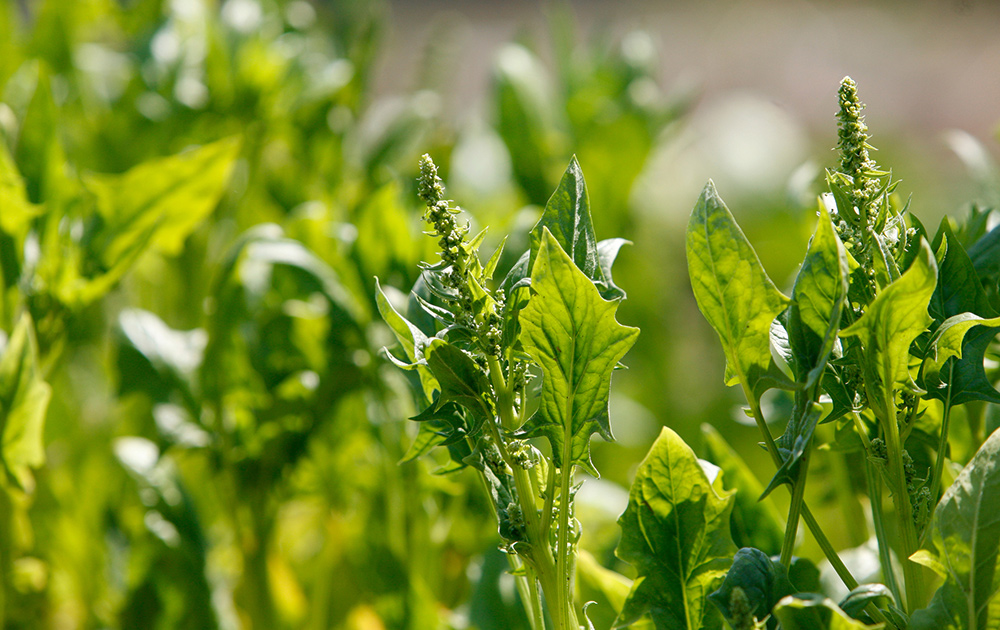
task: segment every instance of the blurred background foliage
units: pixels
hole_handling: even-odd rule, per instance
[[[492,226],[487,250],[510,232],[507,251],[516,254],[573,153],[587,177],[597,235],[630,238],[615,274],[629,295],[618,318],[644,332],[617,379],[611,414],[618,442],[594,444],[594,460],[603,477],[585,482],[578,499],[584,532],[580,587],[600,628],[611,622],[616,590],[600,567],[629,571],[612,556],[629,476],[664,423],[698,446],[703,422],[718,426],[706,447],[722,458],[726,440],[769,476],[753,430],[741,425],[736,396],[722,388],[722,359],[688,292],[680,228],[704,176],[697,165],[713,162],[733,188],[734,208],[774,278],[790,278],[811,230],[815,179],[829,162],[835,82],[809,97],[829,107],[829,122],[815,140],[795,118],[770,102],[743,94],[701,106],[690,81],[664,82],[657,39],[647,30],[581,27],[570,5],[549,6],[543,28],[523,30],[488,52],[488,85],[474,107],[457,114],[450,93],[463,58],[453,43],[462,21],[452,14],[426,15],[403,90],[389,92],[376,86],[382,52],[414,10],[364,0],[0,0],[0,325],[4,347],[0,365],[0,619],[4,628],[524,628],[484,491],[467,473],[438,474],[435,457],[407,458],[416,429],[404,379],[378,352],[392,338],[376,314],[374,278],[399,302],[417,279],[418,261],[435,259],[433,243],[423,235],[414,183],[418,155],[429,151],[442,168],[451,196],[470,209],[472,223]],[[959,201],[920,215],[929,226],[973,197],[996,203],[996,172],[986,150],[970,135],[949,136],[974,177],[961,176]],[[817,454],[817,474],[838,482],[850,477],[842,459]],[[842,548],[863,545],[848,529],[831,533]],[[891,136],[878,144],[895,156]]]

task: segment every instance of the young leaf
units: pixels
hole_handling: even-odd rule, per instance
[[[617,303],[604,300],[593,283],[574,263],[549,231],[545,228],[531,280],[532,296],[520,316],[524,349],[541,367],[544,375],[539,409],[525,425],[522,432],[529,437],[544,436],[551,442],[554,462],[557,467],[577,464],[597,476],[589,457],[590,435],[596,431],[611,440],[608,405],[611,372],[635,341],[639,329],[620,325],[615,318]]]
[[[762,620],[769,616],[774,605],[784,597],[793,593],[795,589],[789,580],[784,565],[774,561],[766,554],[758,549],[750,548],[741,548],[735,555],[732,565],[719,589],[709,595],[708,599],[717,606],[727,620],[732,624],[733,618],[730,608],[731,597],[734,588],[742,588],[757,619]],[[773,629],[776,625],[776,620],[771,620],[767,626]]]
[[[881,291],[862,317],[848,328],[841,331],[841,337],[857,336],[865,349],[866,369],[875,377],[882,380],[886,389],[894,385],[907,387],[912,390],[917,390],[916,384],[912,382],[908,369],[910,344],[934,321],[927,315],[927,306],[936,284],[937,268],[929,245],[923,240],[920,252],[909,269],[896,281]]]
[[[783,519],[771,502],[757,500],[763,492],[764,487],[737,452],[729,445],[715,427],[706,423],[701,427],[705,448],[705,458],[721,468],[723,472],[723,478],[729,488],[736,491],[730,529],[734,542],[741,547],[754,547],[770,554],[780,553],[785,528]]]
[[[665,427],[640,465],[630,491],[628,507],[619,519],[622,536],[616,552],[618,557],[634,566],[638,575],[614,627],[625,627],[649,612],[658,630],[713,630],[722,628],[721,615],[705,601],[708,594],[720,585],[735,551],[729,532],[729,521],[734,499],[732,492],[721,496],[717,494],[693,452],[676,433]]]
[[[778,383],[788,386],[787,380],[774,364],[770,354],[769,335],[772,320],[789,305],[789,299],[778,290],[766,274],[755,252],[710,181],[705,187],[688,223],[686,238],[686,248],[691,285],[700,310],[719,336],[727,359],[726,385],[734,385],[744,381],[757,399],[767,389]]]
[[[29,469],[41,466],[45,460],[43,437],[43,428],[46,412],[51,395],[51,388],[42,378],[38,368],[37,347],[32,319],[25,313],[19,320],[0,357],[0,460],[10,479],[21,489],[30,490],[34,483]]]
[[[926,615],[939,617],[942,610],[957,611],[956,627],[968,630],[984,630],[989,627],[990,605],[1000,587],[1000,574],[997,570],[1000,547],[1000,432],[994,432],[962,471],[942,497],[935,511],[924,547],[910,558],[932,569],[946,579],[936,598],[937,602]],[[963,601],[956,606],[958,592]]]
[[[446,402],[454,402],[466,408],[473,416],[470,432],[476,432],[483,422],[493,418],[492,406],[488,401],[489,384],[484,373],[464,351],[441,339],[435,338],[430,341],[423,352],[428,366],[440,385],[441,393],[435,405],[440,405]]]
[[[796,391],[793,412],[784,433],[777,441],[778,445],[788,455],[763,494],[768,494],[777,484],[794,482],[798,475],[799,464],[810,443],[817,424],[822,416],[822,408],[818,405],[819,385],[834,347],[849,286],[849,272],[845,249],[836,234],[825,206],[820,203],[820,215],[817,227],[794,285],[792,302],[788,310],[786,319],[793,371],[798,382],[802,387]]]
[[[587,277],[596,282],[604,282],[605,279],[592,222],[588,194],[582,170],[574,156],[570,162],[557,188],[548,201],[542,215],[530,233],[530,248],[529,269],[533,269],[543,238],[544,231],[548,230],[557,242],[577,266]]]
[[[793,359],[792,367],[798,380],[808,388],[814,386],[823,373],[834,344],[849,285],[849,271],[845,248],[835,233],[827,208],[820,203],[820,215],[816,230],[794,284],[791,304],[788,311],[787,326]]]

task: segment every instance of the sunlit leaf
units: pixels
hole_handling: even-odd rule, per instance
[[[45,463],[43,436],[44,420],[52,392],[50,386],[42,378],[38,365],[38,352],[33,323],[29,315],[23,314],[19,320],[5,346],[0,361],[0,459],[10,479],[22,489],[29,490],[33,488],[33,478],[29,469],[38,467]]]
[[[713,183],[708,182],[688,222],[686,241],[687,258],[691,285],[700,310],[719,336],[727,359],[726,384],[731,386],[744,381],[754,396],[759,397],[768,388],[787,381],[774,364],[770,354],[769,337],[771,324],[775,317],[789,305],[789,299],[780,292],[769,279],[752,247],[717,193]]]
[[[640,465],[630,491],[628,507],[619,519],[622,535],[616,555],[634,566],[638,574],[615,627],[624,627],[648,613],[659,630],[710,630],[723,628],[722,616],[707,601],[708,594],[720,585],[736,551],[729,534],[729,521],[734,499],[732,493],[720,496],[714,489],[693,452],[676,433],[664,427],[649,453]]]
[[[552,445],[553,459],[557,467],[576,464],[596,475],[589,456],[590,435],[596,431],[607,439],[612,439],[608,407],[611,372],[635,341],[639,329],[619,325],[615,318],[617,303],[604,300],[593,283],[574,263],[549,231],[544,228],[543,237],[532,273],[532,297],[520,316],[524,349],[543,370],[543,383],[539,409],[522,429],[526,435],[547,437]]]

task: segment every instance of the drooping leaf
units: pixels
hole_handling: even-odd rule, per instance
[[[778,290],[767,276],[755,252],[716,191],[711,180],[705,187],[688,223],[686,241],[688,267],[692,288],[700,310],[720,337],[727,361],[726,385],[734,385],[743,380],[757,399],[767,389],[778,384],[788,387],[787,379],[773,363],[769,346],[769,334],[772,321],[789,304],[789,299]]]
[[[787,597],[781,600],[774,609],[774,614],[780,623],[782,630],[860,630],[873,629],[881,626],[870,626],[860,621],[853,619],[837,606],[835,602],[821,595],[811,594],[800,594]]]
[[[944,494],[934,512],[929,533],[922,548],[910,558],[930,568],[946,579],[936,605],[932,604],[933,616],[939,617],[942,611],[959,609],[956,627],[968,630],[984,630],[995,626],[990,624],[990,609],[1000,587],[1000,572],[997,567],[1000,556],[1000,465],[1000,432],[994,432],[986,441]],[[958,592],[963,600],[960,606],[955,605]]]
[[[872,378],[882,382],[885,388],[899,386],[918,391],[910,376],[908,368],[910,345],[933,321],[927,313],[927,306],[937,281],[937,267],[929,245],[923,240],[920,252],[909,269],[897,280],[880,292],[861,318],[840,333],[842,337],[858,337],[864,349],[866,370]]]
[[[557,467],[576,464],[596,475],[589,456],[590,435],[596,431],[607,439],[612,439],[608,408],[611,372],[635,341],[639,329],[619,325],[615,318],[617,303],[604,300],[593,283],[574,263],[546,228],[532,274],[532,296],[520,316],[524,349],[543,370],[542,392],[539,408],[522,430],[526,436],[546,436],[552,445],[553,459]]]
[[[619,557],[634,566],[638,574],[615,627],[623,627],[636,621],[645,614],[650,614],[658,630],[713,630],[722,628],[722,617],[707,601],[708,594],[721,584],[735,550],[729,534],[729,521],[734,499],[731,493],[720,496],[713,487],[693,452],[676,433],[665,427],[640,465],[630,491],[628,506],[618,521],[623,534],[616,553]]]
[[[871,584],[861,584],[849,592],[840,602],[839,607],[852,617],[856,619],[860,619],[863,611],[869,603],[885,600],[893,604],[896,602],[889,588],[883,584],[875,583]]]
[[[753,548],[741,548],[735,555],[732,565],[719,589],[709,595],[709,599],[722,613],[731,624],[733,619],[730,608],[731,596],[735,588],[742,589],[756,618],[762,620],[769,616],[774,605],[784,597],[793,593],[795,589],[789,580],[784,565],[773,560],[761,550]],[[773,619],[768,621],[768,627],[773,629],[778,623]]]
[[[43,430],[45,416],[51,396],[51,387],[42,378],[38,365],[38,352],[33,322],[26,312],[21,316],[4,348],[0,360],[0,459],[9,478],[22,490],[32,490],[34,481],[29,469],[40,467],[45,461]]]
[[[701,427],[705,448],[705,458],[721,468],[723,472],[723,480],[728,488],[736,491],[731,523],[731,532],[734,542],[741,547],[755,547],[770,555],[780,552],[784,534],[784,520],[770,501],[760,501],[764,487],[737,452],[729,445],[715,427],[706,423]]]
[[[598,253],[601,268],[603,273],[604,279],[603,283],[599,282],[598,287],[602,295],[606,299],[624,299],[626,296],[626,292],[616,285],[612,278],[612,268],[622,246],[632,243],[628,240],[620,238],[604,239],[597,243]]]

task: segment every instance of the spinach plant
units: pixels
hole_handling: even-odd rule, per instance
[[[530,235],[530,247],[501,281],[491,286],[504,243],[483,264],[477,254],[486,233],[471,237],[457,219],[458,210],[446,198],[434,164],[428,155],[421,160],[419,194],[427,205],[425,218],[441,248],[439,263],[424,265],[422,277],[412,292],[408,318],[403,316],[379,288],[379,309],[401,346],[389,356],[399,366],[416,373],[414,393],[422,410],[414,419],[421,423],[413,454],[421,454],[436,446],[447,447],[454,468],[470,466],[478,470],[495,508],[499,531],[533,629],[544,629],[546,607],[554,627],[563,630],[581,627],[574,598],[575,557],[580,530],[573,511],[576,467],[597,475],[589,456],[592,433],[611,440],[608,405],[612,372],[635,341],[639,330],[619,324],[614,315],[624,292],[612,282],[611,267],[623,242],[619,238],[597,242],[592,225],[586,186],[579,164],[573,159]],[[546,454],[528,440],[543,437],[550,448]]]
[[[722,620],[705,609],[704,595],[727,575],[710,599],[734,629],[780,626],[784,628],[855,628],[874,621],[894,628],[986,629],[1000,625],[1000,607],[996,606],[1000,480],[997,464],[1000,434],[983,438],[985,406],[999,402],[996,367],[986,368],[984,358],[997,356],[994,337],[999,327],[996,259],[1000,259],[1000,230],[986,231],[989,212],[975,208],[964,225],[945,218],[933,238],[894,193],[898,183],[874,162],[855,82],[845,77],[839,89],[839,165],[825,176],[828,189],[819,199],[816,229],[788,297],[777,288],[710,181],[692,213],[685,238],[691,285],[700,310],[718,334],[726,357],[726,384],[741,387],[776,471],[760,498],[785,485],[792,495],[778,561],[749,546],[736,553],[727,574],[729,533],[718,525],[731,507],[718,481],[710,483],[675,438],[665,433],[639,471],[628,511],[622,516],[623,538],[618,552],[657,588],[643,590],[638,580],[623,613],[650,611],[658,628],[722,628]],[[841,440],[854,443],[862,458],[884,584],[858,585],[804,500],[810,459],[817,449],[817,426],[834,422]],[[790,582],[799,519],[803,521],[851,593],[839,606],[819,595],[789,594],[809,589]],[[657,535],[695,544],[697,555],[681,557],[685,572],[668,571],[659,538],[649,535],[645,512],[680,530],[660,529]],[[762,394],[774,388],[787,391],[793,402],[783,435],[773,438],[761,402]],[[971,442],[960,450],[976,453],[957,476],[947,463],[953,446],[950,418],[959,410],[969,423]],[[655,480],[687,466],[687,496],[665,493]],[[939,588],[932,594],[928,568],[938,575]]]

